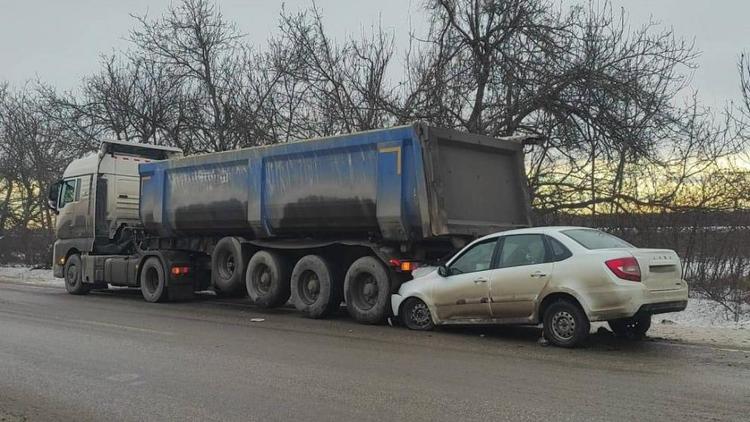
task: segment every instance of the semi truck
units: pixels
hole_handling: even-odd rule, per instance
[[[352,317],[362,323],[379,323],[390,315],[390,297],[418,266],[440,259],[480,235],[529,225],[529,205],[524,168],[523,143],[519,138],[493,138],[415,123],[409,125],[337,136],[188,156],[176,148],[119,141],[103,141],[98,151],[71,163],[49,191],[49,205],[57,212],[52,272],[64,280],[67,291],[75,296],[111,286],[139,287],[146,302],[183,300],[200,291],[213,290],[219,295],[246,296],[259,307],[272,308],[291,302],[309,318],[323,318],[340,308],[343,301]]]

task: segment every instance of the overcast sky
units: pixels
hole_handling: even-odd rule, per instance
[[[71,89],[78,85],[81,78],[97,69],[99,56],[128,45],[124,38],[135,23],[129,13],[155,15],[161,14],[169,4],[170,0],[0,0],[0,81],[7,80],[16,86],[37,77],[62,89]],[[739,95],[736,60],[741,51],[750,49],[750,25],[746,22],[750,13],[750,0],[613,0],[614,7],[625,7],[634,25],[645,23],[651,17],[674,29],[680,36],[695,40],[696,47],[702,52],[699,62],[700,68],[694,75],[693,84],[706,104],[716,107]],[[362,29],[381,22],[384,28],[395,33],[397,46],[406,47],[410,27],[418,31],[425,29],[419,0],[318,0],[329,30],[339,38],[349,33],[358,34]],[[228,19],[235,21],[251,43],[262,45],[275,28],[282,1],[240,0],[219,0],[220,9]],[[285,0],[287,10],[296,10],[311,4],[310,0]],[[568,4],[578,0],[563,0]]]

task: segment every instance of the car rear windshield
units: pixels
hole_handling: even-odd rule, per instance
[[[634,246],[610,234],[594,229],[569,229],[561,232],[586,248],[590,249],[627,248],[633,248]]]

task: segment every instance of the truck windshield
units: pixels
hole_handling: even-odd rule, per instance
[[[634,246],[625,241],[607,233],[593,229],[572,229],[570,230],[565,230],[561,232],[583,246],[588,249],[630,248],[634,248]]]

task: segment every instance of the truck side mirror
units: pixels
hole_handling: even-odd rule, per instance
[[[438,274],[442,277],[446,277],[450,276],[450,270],[444,265],[440,265],[437,270]]]
[[[57,214],[58,213],[57,204],[61,182],[59,181],[50,186],[48,193],[47,204],[50,209]]]

